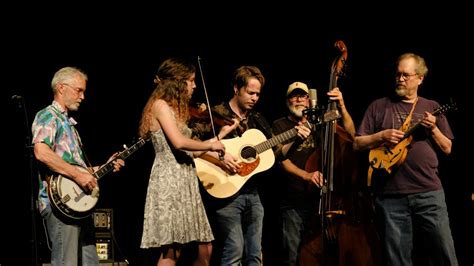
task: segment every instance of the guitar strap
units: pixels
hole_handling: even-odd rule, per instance
[[[264,131],[264,133],[267,138],[271,138],[273,136],[272,132],[271,127],[268,123],[263,117],[260,113],[256,112],[255,111],[255,116],[254,114],[255,120],[259,125],[262,131]]]

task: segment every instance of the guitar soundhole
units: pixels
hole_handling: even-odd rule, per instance
[[[252,147],[251,146],[247,146],[243,148],[241,152],[241,157],[246,160],[251,161],[256,159],[257,158],[257,154],[256,150]]]

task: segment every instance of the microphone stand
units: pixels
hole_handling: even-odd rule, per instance
[[[326,199],[329,193],[328,194],[327,170],[326,172],[327,165],[327,161],[325,157],[327,156],[327,152],[325,150],[327,139],[325,136],[325,132],[328,126],[328,121],[324,118],[328,115],[322,113],[323,109],[319,109],[318,106],[311,106],[302,112],[307,116],[309,122],[313,125],[313,138],[315,142],[318,141],[321,148],[321,154],[319,157],[320,163],[319,161],[320,168],[319,170],[322,174],[323,172],[324,180],[323,184],[320,189],[320,197],[318,215],[319,213],[320,219],[321,245],[320,249],[322,258],[318,258],[320,261],[320,265],[327,266],[327,255],[325,254],[326,246],[326,221],[325,217],[327,208]],[[319,165],[316,161],[314,165]],[[317,126],[320,126],[317,132]]]
[[[38,186],[37,171],[35,175],[35,165],[36,161],[34,156],[32,142],[31,130],[29,126],[28,115],[24,98],[21,96],[13,95],[11,100],[16,102],[23,116],[23,120],[25,141],[24,145],[25,149],[25,157],[28,156],[29,169],[30,181],[30,203],[31,233],[30,243],[31,247],[31,265],[35,265],[37,266],[41,265],[39,261],[38,251],[37,226],[36,219],[37,215],[36,200],[37,196]]]

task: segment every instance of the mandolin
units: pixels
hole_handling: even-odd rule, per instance
[[[369,155],[369,163],[370,165],[368,173],[368,185],[372,184],[371,183],[371,179],[372,175],[374,169],[383,170],[389,174],[392,172],[393,168],[402,164],[405,160],[413,137],[412,135],[417,129],[421,127],[421,121],[420,121],[406,131],[402,139],[395,145],[388,145],[384,144],[380,146],[370,150]],[[437,108],[432,114],[436,116],[440,115],[456,107],[455,103],[449,103],[451,104],[446,104]]]

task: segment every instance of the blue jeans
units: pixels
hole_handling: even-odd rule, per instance
[[[384,252],[386,265],[399,265],[408,266],[413,265],[413,260],[412,253],[413,249],[418,250],[424,250],[423,265],[458,265],[449,223],[449,219],[443,190],[404,195],[382,196],[378,196],[375,201],[377,225],[380,234]],[[414,234],[417,240],[424,241],[415,247],[414,247]]]
[[[226,205],[216,210],[216,223],[217,229],[216,237],[221,242],[222,248],[221,265],[253,265],[257,266],[261,265],[262,236],[263,224],[264,210],[257,192],[244,194],[239,195]]]
[[[307,210],[303,210],[289,209],[285,208],[281,210],[282,226],[282,249],[281,254],[282,258],[281,265],[298,265],[301,240],[304,229],[308,219],[312,213]]]
[[[52,245],[51,258],[51,266],[62,265],[69,265],[74,266],[81,265],[99,265],[99,259],[97,254],[94,231],[93,222],[92,218],[90,217],[81,220],[76,224],[67,224],[58,219],[52,211],[51,206],[48,205],[41,213],[46,222],[49,240],[50,240]]]

